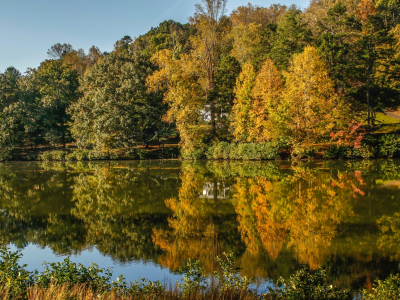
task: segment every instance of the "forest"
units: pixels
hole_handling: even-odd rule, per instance
[[[210,158],[277,158],[275,154],[284,151],[294,157],[308,157],[326,148],[325,157],[360,157],[391,156],[400,155],[400,138],[396,135],[376,137],[373,133],[379,126],[378,114],[386,110],[396,110],[400,104],[400,3],[387,0],[312,0],[307,8],[274,4],[266,8],[249,4],[241,6],[229,13],[226,9],[227,0],[201,0],[186,25],[170,20],[163,23],[137,38],[126,36],[116,41],[112,53],[103,52],[95,45],[86,52],[67,43],[59,43],[48,48],[48,58],[37,68],[29,68],[24,74],[12,66],[0,74],[0,160],[18,159],[20,153],[36,153],[48,149],[58,153],[62,160],[66,158],[71,148],[81,152],[84,157],[100,158],[143,157],[141,150],[156,142],[160,144],[172,137],[179,141],[180,156],[187,159]],[[372,140],[382,146],[375,146]]]

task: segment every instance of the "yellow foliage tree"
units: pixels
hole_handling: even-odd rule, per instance
[[[254,87],[252,92],[254,100],[250,113],[250,117],[253,121],[254,126],[249,129],[249,135],[252,140],[256,142],[264,142],[274,137],[274,121],[277,116],[277,110],[280,104],[280,100],[284,89],[284,84],[280,73],[274,64],[271,59],[267,59],[258,73],[256,78]]]
[[[252,90],[255,82],[256,74],[253,65],[247,62],[243,67],[242,71],[239,76],[237,82],[235,90],[236,97],[232,111],[232,125],[234,129],[233,133],[236,139],[242,141],[249,141],[250,137],[249,134],[249,130],[253,125],[252,121],[250,117],[250,113],[253,103]]]
[[[236,58],[242,66],[247,62],[248,62],[255,58],[255,54],[253,50],[257,45],[260,41],[260,37],[261,25],[257,25],[253,23],[247,25],[243,24],[240,24],[232,29],[231,35],[233,42],[233,48],[230,55]]]
[[[175,122],[181,138],[180,146],[181,145],[183,154],[188,151],[193,151],[199,145],[207,130],[207,128],[201,118],[201,111],[205,105],[204,90],[201,84],[198,80],[198,76],[201,70],[197,60],[193,60],[191,56],[186,54],[182,54],[179,59],[175,59],[172,51],[168,50],[161,50],[152,57],[152,62],[159,66],[160,70],[155,72],[147,78],[147,85],[150,91],[164,91],[164,101],[169,104],[169,109],[163,120],[169,122]]]
[[[232,12],[230,16],[231,21],[233,26],[237,26],[240,24],[249,25],[247,24],[253,23],[257,25],[259,24],[263,26],[267,25],[269,23],[276,23],[278,17],[286,11],[287,7],[284,5],[276,4],[272,4],[269,8],[264,7],[254,6],[249,3],[245,6],[240,6],[234,10]]]
[[[327,67],[325,63],[318,53],[317,49],[308,45],[303,52],[294,56],[291,66],[286,74],[286,87],[279,110],[280,129],[280,133],[289,137],[294,148],[294,153],[298,154],[305,150],[313,147],[318,143],[325,141],[329,138],[329,134],[338,123],[346,122],[341,99],[335,93],[333,81],[329,77]]]

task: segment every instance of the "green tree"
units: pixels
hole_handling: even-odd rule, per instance
[[[311,30],[306,23],[301,20],[302,11],[292,5],[284,14],[282,14],[278,20],[276,32],[273,36],[273,45],[270,57],[280,69],[287,69],[291,58],[295,54],[302,52],[305,46],[311,42],[313,38]]]
[[[344,3],[338,2],[327,12],[327,16],[318,21],[317,22],[317,45],[320,52],[325,59],[329,69],[330,75],[334,82],[336,90],[341,89],[344,93],[344,89],[349,87],[349,86],[354,79],[354,71],[356,63],[354,52],[354,45],[358,38],[361,28],[361,23],[354,18],[356,17],[347,15],[347,9]]]
[[[165,112],[166,107],[162,102],[161,93],[147,93],[144,80],[153,72],[153,67],[148,57],[138,54],[126,52],[112,52],[89,70],[81,80],[83,95],[77,102],[72,105],[69,111],[72,115],[73,124],[71,128],[78,147],[94,147],[103,152],[108,152],[115,148],[127,148],[135,146],[138,142],[147,143],[161,124],[161,117]]]
[[[59,60],[47,60],[41,64],[38,70],[34,75],[36,78],[36,83],[39,88],[39,105],[41,108],[41,123],[45,140],[54,146],[59,143],[62,143],[64,148],[70,133],[70,128],[69,123],[71,119],[67,110],[72,103],[76,102],[80,95],[79,88],[78,73],[69,66],[64,64]]]
[[[386,108],[392,108],[399,106],[399,94],[397,90],[392,88],[389,83],[391,79],[398,77],[397,69],[392,66],[398,65],[398,61],[395,55],[394,39],[390,35],[389,29],[384,24],[383,18],[377,14],[369,14],[363,21],[362,34],[357,43],[357,72],[358,80],[362,83],[361,87],[356,90],[354,96],[358,101],[366,106],[368,124],[374,123],[376,113]]]
[[[21,130],[20,113],[20,108],[19,104],[20,96],[20,91],[18,85],[18,81],[21,77],[21,73],[13,67],[8,67],[2,75],[0,72],[0,149],[8,151],[13,149],[19,140],[19,134]]]
[[[190,37],[196,32],[195,28],[189,24],[182,24],[178,22],[172,20],[168,20],[161,23],[156,27],[149,30],[146,34],[142,35],[135,39],[131,46],[132,50],[135,52],[139,52],[146,53],[152,55],[161,50],[166,49],[173,51],[175,49],[181,48],[182,52],[186,52],[191,48],[188,42]]]
[[[218,125],[216,131],[217,129],[217,135],[220,140],[227,140],[231,139],[229,132],[229,117],[232,111],[233,103],[234,105],[235,94],[234,90],[236,85],[236,81],[241,71],[241,68],[239,63],[234,57],[230,56],[226,56],[222,58],[220,66],[215,75],[213,89],[211,93],[213,94],[212,97],[216,99],[215,102],[216,120]]]

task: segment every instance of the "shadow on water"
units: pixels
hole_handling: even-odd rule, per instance
[[[362,287],[370,288],[375,277],[384,278],[399,271],[400,249],[400,160],[326,161],[297,163],[285,162],[181,162],[177,161],[157,162],[18,163],[0,165],[0,242],[23,248],[30,244],[49,248],[58,255],[77,255],[94,247],[104,256],[121,263],[150,261],[175,273],[188,259],[199,258],[210,275],[216,267],[214,257],[226,251],[234,251],[243,270],[243,275],[275,281],[281,276],[286,278],[303,264],[314,270],[321,266],[329,267],[329,279],[338,286],[358,289]]]

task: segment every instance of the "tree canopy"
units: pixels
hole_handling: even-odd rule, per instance
[[[236,8],[229,15],[226,10],[227,0],[200,0],[186,25],[168,19],[137,38],[126,35],[116,41],[112,53],[102,52],[94,45],[86,52],[80,48],[76,49],[67,43],[58,43],[50,47],[47,53],[49,57],[36,69],[30,69],[23,74],[11,67],[0,74],[0,149],[11,156],[15,148],[46,144],[57,147],[72,143],[81,148],[96,149],[107,154],[110,150],[127,151],[141,143],[145,146],[167,128],[175,130],[180,139],[180,146],[184,157],[200,157],[203,150],[220,142],[237,143],[247,142],[262,143],[284,139],[295,153],[317,145],[331,143],[333,137],[339,132],[355,137],[355,129],[364,124],[377,125],[377,114],[389,109],[397,109],[400,104],[400,31],[399,4],[393,1],[349,0],[312,0],[306,9],[276,4],[265,7],[250,4]]]

